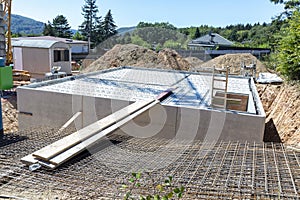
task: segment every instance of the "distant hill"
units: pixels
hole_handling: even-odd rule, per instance
[[[36,20],[18,15],[12,14],[11,17],[11,31],[12,33],[35,34],[42,34],[44,26],[44,23]]]
[[[44,22],[37,21],[33,19],[26,17],[20,15],[12,14],[11,18],[11,22],[12,24],[11,29],[12,33],[30,34],[34,34],[41,35],[43,31],[44,27]],[[130,32],[136,29],[136,27],[134,26],[132,27],[122,27],[118,29],[117,30],[118,34],[120,34],[122,35],[128,32]],[[71,30],[74,35],[77,31],[78,30],[72,29]]]
[[[121,35],[126,34],[124,33],[130,32],[136,29],[135,25],[134,27],[122,27],[118,29],[117,28],[117,33]]]
[[[44,27],[44,23],[30,18],[26,17],[20,15],[12,14],[11,18],[11,22],[12,24],[11,29],[12,33],[19,33],[29,35],[27,34],[32,34],[41,35],[43,31]],[[71,30],[74,35],[77,31],[78,30],[72,29]]]

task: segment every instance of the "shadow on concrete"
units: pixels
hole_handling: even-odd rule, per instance
[[[15,135],[10,133],[8,134],[6,134],[0,135],[0,147],[2,147],[13,144],[14,143],[15,143],[28,139],[28,137],[24,136]]]
[[[265,124],[265,128],[263,141],[266,142],[282,143],[281,139],[279,135],[275,124],[274,123],[273,119],[272,118]]]

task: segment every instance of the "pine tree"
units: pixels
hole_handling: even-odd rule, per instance
[[[194,37],[194,39],[199,38],[201,35],[198,27],[197,26],[196,31]]]
[[[43,35],[48,36],[55,36],[55,34],[51,23],[50,22],[49,20],[47,25],[46,23],[44,24]]]
[[[103,31],[105,40],[106,39],[116,34],[117,32],[116,30],[117,26],[116,26],[111,13],[111,10],[109,10],[104,19],[103,26]]]
[[[95,45],[98,43],[99,43],[99,33],[100,35],[102,31],[100,30],[102,29],[101,22],[101,17],[98,17],[97,15],[99,11],[98,8],[96,4],[96,0],[85,0],[85,3],[83,7],[82,8],[82,14],[84,18],[84,22],[79,26],[79,29],[81,33],[85,38],[85,40],[89,40],[91,42]]]
[[[55,34],[56,37],[69,38],[71,38],[72,34],[71,30],[70,30],[71,28],[66,18],[62,15],[58,15],[57,17],[53,19],[52,26],[54,30]]]
[[[71,38],[72,36],[71,28],[68,23],[67,19],[62,15],[58,15],[57,17],[53,19],[52,23],[48,22],[49,23],[44,25],[43,35],[50,36],[60,37],[65,38]]]

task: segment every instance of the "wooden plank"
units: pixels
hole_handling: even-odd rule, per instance
[[[26,156],[22,158],[21,157],[21,162],[27,165],[31,165],[36,163],[39,161],[31,154],[30,154]]]
[[[33,157],[34,156],[42,160],[48,161],[49,160],[53,157],[75,145],[88,138],[92,136],[98,132],[110,126],[120,120],[131,114],[155,101],[156,100],[149,100],[147,101],[138,101],[100,120],[82,129],[51,144],[33,153]]]
[[[215,90],[226,91],[226,88],[220,88],[214,87],[213,90]]]
[[[225,79],[214,78],[214,81],[225,82],[227,82],[227,80]]]
[[[83,113],[81,112],[77,112],[76,114],[72,116],[73,117],[69,119],[59,130],[60,131],[62,131],[66,128],[78,117]]]
[[[125,124],[139,115],[143,113],[160,102],[157,100],[150,104],[134,113],[130,115],[113,125],[109,127],[104,130],[80,143],[65,151],[51,159],[49,162],[57,167],[58,166],[77,155],[89,147],[96,143],[102,138],[112,132],[119,128],[121,126]]]
[[[38,163],[42,166],[52,169],[55,169],[57,166],[46,161],[43,161],[39,160]]]

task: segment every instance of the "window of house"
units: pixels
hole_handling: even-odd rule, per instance
[[[70,60],[69,55],[69,50],[64,50],[64,61],[69,61]]]
[[[69,51],[70,50],[54,50],[54,62],[68,61],[70,60]]]

